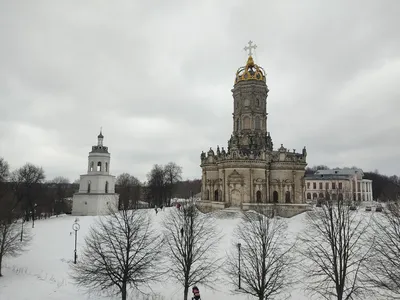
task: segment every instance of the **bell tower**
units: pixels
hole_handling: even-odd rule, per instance
[[[258,46],[252,45],[253,41],[249,41],[249,46],[246,46],[244,49],[249,51],[246,65],[237,70],[235,79],[234,88],[232,89],[233,99],[233,132],[231,138],[228,143],[228,151],[236,149],[245,154],[249,154],[252,152],[256,154],[263,150],[267,150],[272,151],[272,141],[267,128],[267,98],[269,90],[266,83],[266,73],[263,68],[254,63],[251,51]]]
[[[80,184],[78,193],[74,194],[72,212],[73,215],[100,215],[108,212],[108,206],[117,207],[119,195],[115,193],[115,176],[110,175],[110,154],[108,150],[108,147],[103,145],[104,137],[100,129],[100,133],[97,137],[97,145],[94,145],[88,155],[88,162],[87,173],[80,176]]]

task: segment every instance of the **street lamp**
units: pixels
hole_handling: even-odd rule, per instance
[[[239,281],[238,284],[238,288],[241,289],[241,243],[239,243],[237,244],[238,250],[238,277]]]
[[[20,240],[22,243],[23,239],[23,232],[25,220],[24,217],[21,224],[22,224],[21,231]]]
[[[77,233],[80,228],[80,226],[78,222],[79,221],[78,218],[76,218],[74,224],[73,222],[72,228],[75,232],[75,242],[74,259],[74,264],[76,264],[77,258]]]

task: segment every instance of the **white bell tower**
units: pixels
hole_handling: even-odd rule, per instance
[[[119,195],[115,193],[115,176],[110,175],[110,154],[107,147],[103,145],[103,141],[104,137],[100,129],[97,145],[93,146],[91,152],[89,152],[87,174],[80,176],[80,183],[79,192],[74,195],[73,200],[72,215],[101,215],[107,213],[107,209],[109,205],[117,207]]]

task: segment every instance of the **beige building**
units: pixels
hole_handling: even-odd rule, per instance
[[[268,131],[267,116],[267,97],[269,91],[266,82],[266,74],[263,68],[254,63],[250,52],[246,65],[238,69],[232,91],[233,97],[233,109],[232,132],[227,149],[217,147],[215,152],[211,147],[207,153],[201,152],[202,181],[201,200],[198,204],[206,210],[220,209],[228,207],[236,207],[249,210],[253,204],[275,205],[274,207],[281,205],[287,210],[289,204],[292,210],[304,210],[304,177],[307,153],[304,147],[301,153],[297,153],[294,148],[291,152],[281,144],[278,149],[274,149],[271,136]]]
[[[330,200],[340,200],[369,201],[373,201],[372,184],[372,180],[363,179],[364,174],[361,169],[334,169],[330,170],[318,170],[315,174],[306,176],[305,178],[306,186],[306,199],[309,200],[323,199]]]

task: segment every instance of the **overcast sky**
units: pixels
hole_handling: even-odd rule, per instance
[[[0,153],[14,170],[28,161],[44,167],[47,179],[62,175],[73,181],[86,172],[88,153],[97,142],[98,129],[103,126],[104,142],[111,153],[111,171],[115,176],[127,171],[144,181],[153,164],[165,164],[172,160],[182,166],[184,179],[201,178],[200,153],[218,145],[226,147],[232,130],[233,102],[231,92],[237,68],[245,64],[247,57],[243,48],[251,38],[258,46],[253,59],[267,70],[267,83],[270,90],[268,100],[268,127],[276,149],[283,143],[285,147],[299,151],[306,145],[309,166],[320,164],[336,167],[357,165],[366,171],[378,169],[383,174],[399,174],[400,88],[400,0],[323,1],[282,0],[278,1],[198,0],[145,0],[108,1],[0,0]]]

